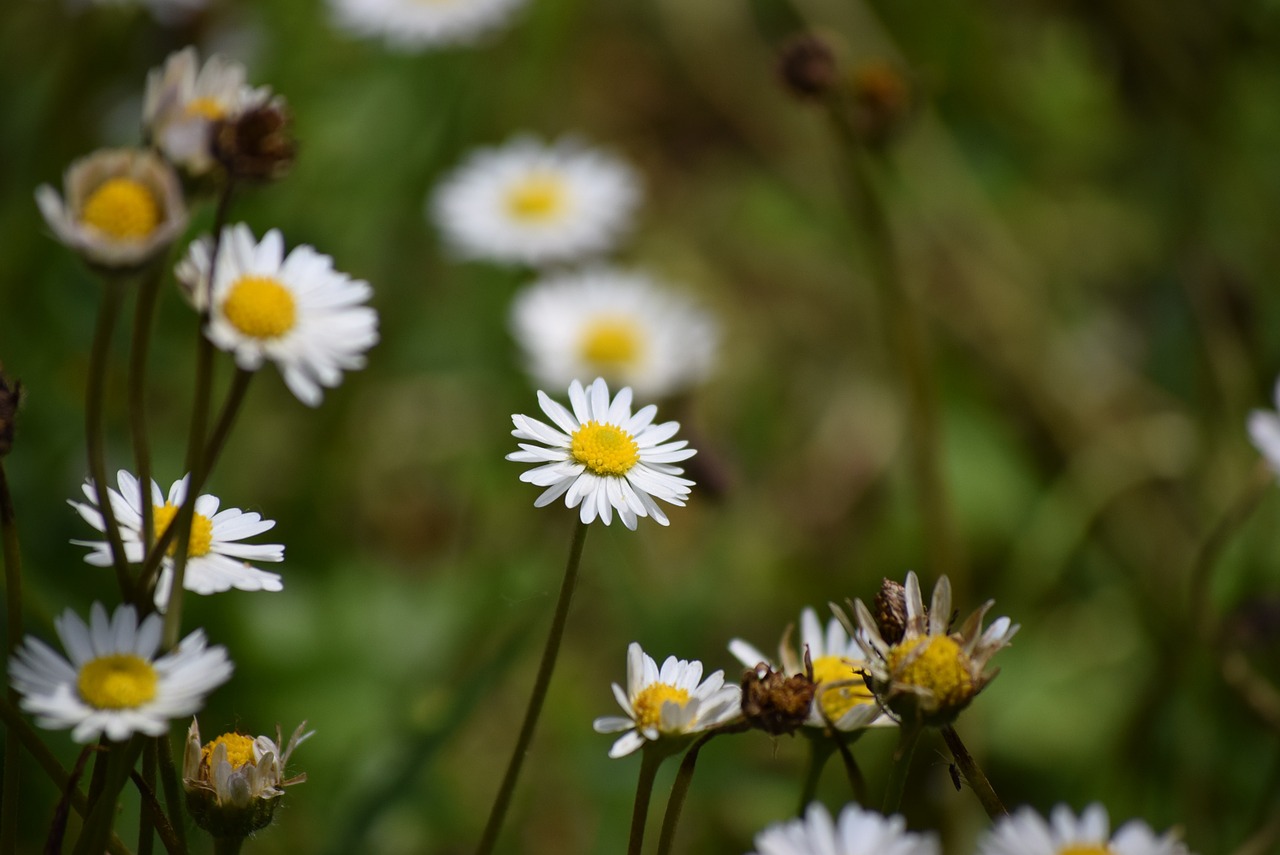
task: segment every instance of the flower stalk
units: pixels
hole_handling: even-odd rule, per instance
[[[108,495],[105,454],[105,434],[103,416],[110,345],[123,297],[123,281],[109,277],[104,283],[102,305],[98,313],[90,356],[90,372],[86,392],[86,411],[85,420],[88,463],[97,496],[99,510],[103,517],[114,570],[119,588],[126,601],[130,600],[133,586],[129,574],[122,540]]]
[[[1008,811],[996,793],[982,770],[969,752],[952,726],[941,727],[941,734],[963,777],[970,785],[989,817],[994,820],[1006,815]]]
[[[647,743],[642,751],[641,766],[638,777],[628,844],[627,855],[641,855],[653,785],[658,769],[668,753],[665,748],[654,743]]]

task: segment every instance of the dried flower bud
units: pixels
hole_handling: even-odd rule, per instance
[[[872,145],[882,145],[889,141],[901,128],[911,109],[911,91],[907,80],[898,68],[889,62],[882,60],[873,60],[860,65],[854,72],[850,80],[854,106],[854,125],[861,137]]]
[[[889,644],[897,644],[904,638],[907,616],[905,587],[900,583],[885,578],[879,591],[874,598],[876,623],[882,638]]]
[[[795,96],[805,99],[819,98],[828,92],[837,80],[838,68],[835,54],[825,40],[813,34],[806,33],[794,37],[785,44],[781,50],[779,60],[779,75],[785,87]]]
[[[22,395],[21,382],[11,382],[0,372],[0,457],[7,456],[12,448],[15,423],[15,417]]]
[[[806,665],[809,673],[788,677],[783,673],[773,671],[767,663],[761,662],[754,669],[745,671],[741,682],[743,715],[751,726],[774,735],[793,733],[806,723],[816,690],[816,684],[812,677],[812,667],[806,650]]]
[[[291,132],[291,118],[287,109],[283,104],[272,101],[249,109],[234,117],[216,122],[211,129],[211,146],[213,155],[233,178],[257,181],[270,181],[282,178],[292,165],[296,154],[296,143]]]

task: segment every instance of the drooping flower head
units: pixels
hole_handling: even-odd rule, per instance
[[[773,825],[756,835],[754,855],[942,855],[936,835],[907,832],[904,818],[899,815],[885,816],[854,804],[846,805],[835,822],[822,804],[814,802],[807,809],[804,817]]]
[[[64,656],[30,635],[9,661],[10,682],[21,696],[20,707],[36,716],[38,725],[51,729],[72,729],[72,740],[86,744],[101,735],[118,743],[137,733],[155,737],[167,732],[169,720],[190,715],[200,709],[207,694],[230,677],[233,667],[222,646],[207,647],[202,629],[189,634],[175,649],[157,658],[164,620],[154,612],[139,623],[133,606],[120,606],[110,618],[101,603],[93,604],[88,625],[70,609],[54,620],[56,631],[68,656]]]
[[[1188,850],[1174,830],[1158,836],[1146,823],[1136,819],[1128,822],[1111,835],[1108,814],[1103,805],[1090,804],[1078,818],[1066,805],[1058,805],[1052,810],[1047,821],[1029,807],[1023,807],[1004,817],[979,841],[978,855],[1188,855]]]
[[[531,441],[519,443],[521,450],[507,455],[507,460],[538,465],[522,473],[519,479],[546,489],[535,502],[536,507],[546,506],[563,495],[568,508],[580,507],[580,519],[585,525],[598,517],[607,525],[611,523],[614,510],[629,529],[636,529],[638,517],[648,517],[665,526],[669,521],[654,499],[683,507],[693,482],[680,477],[684,470],[674,464],[696,454],[684,441],[668,442],[680,428],[676,421],[653,425],[657,410],[653,404],[631,414],[632,390],[624,387],[611,401],[605,380],[598,378],[586,389],[575,379],[568,388],[572,412],[539,391],[539,404],[555,426],[517,413],[512,416],[516,439]]]
[[[632,753],[649,742],[680,739],[730,722],[740,716],[740,690],[736,685],[725,685],[723,671],[716,671],[703,680],[703,664],[696,660],[679,660],[670,655],[659,668],[654,659],[643,652],[639,644],[633,642],[628,646],[626,690],[615,682],[612,687],[614,695],[626,715],[599,717],[593,723],[594,730],[601,734],[623,732],[610,749],[608,757],[619,758]]]
[[[527,0],[408,0],[330,0],[334,21],[338,27],[359,36],[382,37],[391,48],[407,51],[416,51],[451,45],[472,44],[505,24]]]

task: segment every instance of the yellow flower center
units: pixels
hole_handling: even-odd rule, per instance
[[[207,97],[198,97],[186,102],[185,111],[188,117],[198,117],[213,121],[224,118],[226,114],[224,107],[215,99]]]
[[[128,709],[138,707],[153,699],[156,695],[157,673],[149,662],[133,654],[113,654],[93,659],[81,667],[77,680],[77,686],[80,697],[88,704],[98,709]]]
[[[296,304],[292,293],[278,281],[270,277],[256,276],[243,276],[232,286],[222,306],[225,317],[241,333],[252,338],[263,339],[273,339],[282,336],[294,327],[296,320]]]
[[[201,767],[206,769],[211,765],[214,752],[218,745],[226,745],[227,759],[233,770],[250,763],[254,760],[253,750],[254,740],[247,736],[235,733],[225,733],[203,746],[201,754]]]
[[[942,706],[961,706],[973,696],[973,687],[968,658],[956,641],[948,636],[917,636],[891,648],[888,654],[888,664],[896,682],[928,689]],[[904,667],[902,665],[914,651],[924,644],[924,649]]]
[[[1099,845],[1073,844],[1060,849],[1058,855],[1113,855],[1113,851],[1108,845]]]
[[[560,176],[544,173],[534,173],[523,178],[509,189],[506,198],[506,206],[510,215],[517,220],[536,222],[549,220],[557,217],[563,213],[568,201],[564,183]]]
[[[600,366],[622,366],[635,361],[641,348],[641,340],[635,325],[627,319],[619,318],[599,318],[588,325],[582,337],[580,348],[581,354],[587,362]]]
[[[581,426],[572,436],[571,448],[572,456],[597,475],[622,476],[639,461],[639,449],[633,437],[627,432],[613,425],[599,423],[593,420]]]
[[[642,690],[632,701],[637,727],[643,729],[659,727],[662,707],[668,702],[674,702],[683,707],[690,699],[689,691],[661,683],[655,683]]]
[[[157,228],[161,218],[160,207],[153,193],[141,182],[129,178],[117,177],[106,181],[95,189],[85,201],[81,211],[81,221],[115,240],[134,241],[146,238]]]
[[[213,526],[210,519],[198,513],[194,513],[191,532],[188,545],[188,558],[202,557],[210,552],[213,535]],[[178,513],[179,507],[169,502],[162,506],[155,506],[153,511],[155,532],[157,541],[165,533]],[[170,557],[176,556],[177,544],[176,539],[168,546],[167,553]]]
[[[861,675],[854,672],[860,665],[848,659],[837,656],[825,656],[813,661],[813,679],[818,686],[817,695],[824,715],[831,722],[837,721],[846,713],[855,706],[874,702],[874,695],[866,688]],[[827,684],[853,681],[852,684],[823,690]]]

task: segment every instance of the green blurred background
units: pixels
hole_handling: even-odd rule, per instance
[[[228,647],[238,670],[199,717],[206,739],[231,728],[260,734],[307,719],[318,732],[291,763],[310,780],[288,792],[276,823],[247,852],[463,853],[474,846],[516,735],[575,519],[561,506],[537,510],[511,462],[510,413],[537,411],[505,324],[510,297],[532,274],[449,260],[422,212],[426,193],[468,150],[524,132],[577,135],[626,155],[645,176],[647,197],[637,229],[618,257],[680,283],[721,316],[726,335],[714,379],[662,414],[680,418],[699,454],[691,506],[671,512],[672,526],[593,527],[561,660],[500,851],[615,854],[624,848],[639,759],[611,761],[591,719],[616,712],[608,683],[623,679],[628,642],[740,673],[724,645],[740,636],[769,651],[803,606],[873,595],[882,578],[951,571],[961,613],[990,598],[1023,629],[995,662],[1003,671],[957,725],[1007,804],[1106,803],[1115,821],[1141,816],[1159,830],[1178,824],[1199,853],[1279,852],[1280,498],[1271,487],[1216,563],[1205,602],[1189,603],[1189,572],[1200,543],[1249,485],[1258,460],[1243,427],[1249,409],[1268,405],[1280,360],[1280,2],[849,0],[533,0],[504,31],[477,47],[408,54],[337,33],[322,2],[221,0],[188,25],[163,28],[142,10],[11,0],[0,7],[0,362],[28,391],[8,469],[23,536],[28,629],[51,640],[50,616],[114,597],[111,573],[88,567],[69,539],[89,534],[66,504],[85,476],[82,396],[99,283],[42,225],[31,193],[95,147],[136,143],[145,72],[188,43],[238,59],[292,105],[301,154],[286,181],[238,195],[231,218],[315,247],[374,288],[383,341],[315,412],[294,401],[272,369],[261,372],[209,491],[279,521],[285,592],[188,598],[188,624]],[[911,90],[910,114],[877,166],[905,287],[927,333],[930,381],[937,397],[950,534],[923,524],[908,448],[908,397],[870,241],[845,198],[842,144],[821,106],[791,98],[778,83],[777,49],[804,21],[833,44],[845,79],[870,63],[889,63]],[[716,741],[702,754],[676,850],[742,854],[761,827],[794,813],[808,746],[755,733]],[[172,289],[159,309],[150,398],[158,480],[179,478],[191,386],[194,317]],[[967,853],[987,821],[971,793],[953,791],[941,740],[928,735],[917,752],[903,808],[913,828],[941,828],[948,852]],[[39,849],[58,794],[29,762],[23,785],[26,847]],[[110,407],[111,467],[129,466],[120,337]],[[882,788],[895,733],[869,733],[855,749],[874,794]],[[1254,669],[1250,700],[1223,678],[1221,661],[1235,653]],[[819,793],[835,809],[850,797],[834,764]],[[76,749],[60,731],[46,740],[69,765]],[[676,764],[668,763],[654,797],[660,810]]]

